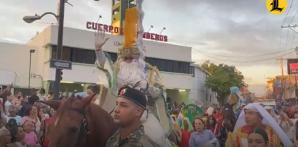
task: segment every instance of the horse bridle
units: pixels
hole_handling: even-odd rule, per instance
[[[86,115],[85,109],[76,109],[74,108],[69,110],[74,111],[82,115],[83,117],[83,118],[80,123],[79,132],[79,134],[77,136],[75,146],[78,146],[79,144],[79,139],[83,137],[86,137],[90,132],[88,128],[88,123]]]

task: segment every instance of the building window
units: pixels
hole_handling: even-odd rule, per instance
[[[94,64],[95,62],[96,56],[95,58],[95,54],[94,52],[96,51],[88,50],[78,49],[74,49],[72,53],[72,62],[83,63],[90,64]]]
[[[70,61],[73,62],[89,64],[94,64],[96,59],[95,52],[94,50],[89,50],[76,48],[68,47],[63,47],[62,56],[62,60]],[[52,46],[52,59],[56,59],[56,54],[57,46]]]
[[[170,72],[181,73],[190,74],[194,75],[194,67],[192,66],[190,66],[190,62],[186,62],[170,60],[162,59],[147,57],[145,60],[145,61],[154,66],[157,66],[160,71]],[[117,54],[115,53],[109,53],[111,52],[107,53],[111,58],[114,63],[117,59]]]
[[[152,58],[149,57],[145,59],[146,61],[147,62],[154,66],[156,66],[158,67],[160,71],[173,72],[177,73],[194,74],[194,69],[190,64],[189,62],[176,61],[172,60],[170,60],[162,59]]]
[[[109,59],[110,57],[112,61],[115,62],[116,62],[117,58],[117,54],[116,53],[106,52],[104,53],[109,56]]]
[[[188,62],[178,61],[162,59],[147,57],[146,56],[145,61],[152,65],[157,67],[161,71],[179,73],[190,74],[194,75],[194,67],[190,65],[192,63]],[[62,59],[68,61],[79,63],[92,64],[94,64],[96,59],[95,51],[93,50],[82,49],[69,47],[64,47],[63,50]],[[106,53],[111,59],[114,63],[117,59],[117,53],[107,52]],[[55,59],[56,55],[56,46],[52,46],[52,59]]]

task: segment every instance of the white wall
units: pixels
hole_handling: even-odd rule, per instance
[[[39,73],[43,75],[45,79],[49,80],[53,80],[55,75],[54,69],[48,69],[49,66],[47,62],[49,61],[50,54],[49,50],[45,48],[45,45],[50,44],[57,44],[57,26],[51,26],[47,27],[44,31],[40,33],[27,44],[36,48],[42,48],[43,52],[39,53],[43,56],[39,56],[39,63],[37,68]],[[165,59],[182,61],[191,62],[191,48],[182,46],[175,45],[159,42],[146,40],[144,43],[146,50],[146,56],[151,57]],[[71,28],[64,28],[64,38],[63,42],[64,46],[67,46],[85,49],[94,49],[94,32],[84,30],[80,30]],[[66,78],[62,79],[67,81],[86,82],[90,82],[94,83],[99,80],[95,74],[90,74],[95,72],[94,71],[95,66],[88,65],[84,64],[77,64],[75,63],[71,71],[64,70],[63,75]],[[170,73],[162,72],[161,75],[163,79],[165,87],[173,89],[175,88],[186,89],[191,89],[193,77],[188,74],[182,74]],[[104,47],[104,50],[112,52],[116,52],[121,46],[117,45],[117,42],[122,44],[123,36],[111,36],[107,34],[110,39]]]
[[[29,62],[30,56],[29,52],[31,48],[29,48],[25,45],[18,44],[0,43],[0,50],[1,54],[0,61],[0,70],[4,72],[12,72],[16,74],[16,77],[14,85],[18,87],[22,87],[24,88],[28,87],[29,77]],[[32,68],[31,72],[34,73],[36,72],[36,69],[38,58],[41,52],[37,51],[36,52],[32,54]],[[31,87],[40,87],[41,83],[40,79],[36,78],[31,78]]]
[[[49,62],[51,51],[46,45],[57,44],[57,26],[49,26],[43,31],[29,41],[26,45],[6,44],[0,44],[1,55],[0,62],[0,70],[4,69],[7,71],[17,72],[16,85],[27,88],[28,82],[29,53],[29,49],[35,49],[36,51],[32,57],[32,73],[41,75],[44,81],[53,80],[55,79],[55,69],[49,67]],[[146,55],[149,57],[180,61],[191,62],[191,47],[187,47],[160,42],[145,40]],[[96,69],[95,65],[90,65],[77,63],[73,63],[72,70],[63,70],[63,81],[79,82],[86,83],[98,83],[107,84],[107,80],[102,72]],[[87,49],[94,49],[94,32],[69,28],[64,28],[64,39],[63,44],[66,46]],[[189,74],[161,72],[161,76],[164,84],[167,89],[187,89],[191,91],[192,95],[191,97],[196,97],[197,93],[193,89],[193,81],[196,79]],[[104,47],[104,50],[112,52],[116,52],[120,46],[114,43],[117,42],[122,43],[123,38],[120,36],[114,36],[106,35],[110,37],[110,39]],[[39,78],[32,78],[31,83],[32,87],[41,87],[41,82]],[[6,61],[13,61],[10,63]]]
[[[107,86],[108,84],[106,77],[103,72],[98,70],[95,65],[90,65],[77,63],[73,63],[72,66],[72,70],[63,70],[63,79],[62,81],[70,82],[89,83],[98,83],[103,84]],[[55,77],[55,70],[54,68],[50,68],[48,78],[47,76],[47,80],[51,80],[54,81]]]
[[[210,89],[205,86],[205,82],[207,78],[207,73],[203,71],[199,68],[195,66],[195,79],[194,77],[192,88],[190,92],[190,96],[194,103],[195,102],[199,102],[199,101],[206,105],[213,104],[217,103],[216,94],[215,92],[214,92]]]
[[[191,57],[191,47],[182,46],[161,42],[146,40],[144,40],[144,43],[146,51],[146,56],[151,57],[163,59],[175,60],[180,61],[192,62]],[[63,43],[65,46],[76,47],[86,49],[94,49],[94,42],[95,38],[94,36],[94,32],[83,30],[76,29],[72,28],[64,28],[64,38]],[[107,51],[113,52],[117,52],[120,47],[121,49],[121,46],[115,45],[115,41],[116,42],[122,43],[123,37],[121,36],[112,36],[108,34],[105,35],[110,38],[110,39],[103,48]],[[45,29],[48,34],[49,32],[52,36],[49,42],[51,44],[57,44],[57,26],[52,25]],[[50,32],[47,31],[50,30]]]
[[[0,68],[0,85],[6,85],[15,84],[16,82],[17,74],[13,71],[1,70]]]
[[[26,45],[29,48],[35,49],[37,54],[35,61],[35,63],[32,67],[32,68],[34,71],[34,73],[40,76],[42,78],[38,77],[39,81],[41,80],[46,81],[47,78],[49,74],[49,64],[48,64],[50,60],[51,50],[49,45],[50,45],[49,43],[51,39],[52,33],[51,34],[51,29],[47,27],[46,29],[39,33],[30,40]],[[43,86],[41,82],[39,82],[39,87]]]
[[[0,64],[0,70],[13,72],[17,72],[16,84],[21,87],[27,87],[28,83],[29,57],[29,50],[34,49],[36,50],[34,54],[32,54],[32,68],[31,72],[35,74],[41,75],[44,81],[51,80],[55,80],[55,69],[49,67],[50,50],[43,45],[38,45],[31,41],[32,42],[28,43],[31,47],[27,45],[6,44],[4,43],[0,44],[1,53]],[[78,82],[87,83],[103,83],[107,84],[107,80],[102,72],[97,69],[95,65],[91,65],[78,63],[73,63],[72,70],[63,70],[63,80],[66,81]],[[191,84],[194,79],[191,75],[187,74],[173,73],[165,72],[161,72],[162,80],[166,88],[171,89],[192,89],[192,84]],[[41,87],[41,83],[39,78],[31,78],[31,83],[32,87]],[[10,63],[7,61],[11,61]],[[9,65],[6,64],[9,63]]]
[[[167,89],[192,89],[192,83],[194,79],[191,75],[185,74],[175,73],[165,72],[161,72],[161,74],[162,80],[164,84]]]
[[[108,81],[107,80],[103,72],[98,70],[95,65],[90,65],[77,63],[73,63],[72,68],[72,70],[63,70],[63,81],[71,82],[92,83],[100,83],[106,85]],[[192,87],[190,83],[192,83],[193,79],[191,76],[183,74],[169,73],[165,72],[161,72],[161,75],[163,83],[167,89],[191,89]],[[45,80],[54,80],[55,78],[55,70],[54,68],[50,68],[49,73],[49,75],[45,76]]]

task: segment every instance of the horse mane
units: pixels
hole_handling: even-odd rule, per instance
[[[91,143],[93,139],[94,142],[102,142],[104,143],[99,146],[105,146],[105,144],[109,137],[113,135],[116,131],[118,128],[110,114],[98,105],[91,103],[86,108],[86,114],[89,125],[90,131],[93,131],[93,134],[94,135],[90,136]],[[94,146],[91,144],[87,144],[87,146]],[[97,144],[101,144],[99,143],[94,143]],[[92,127],[93,125],[93,129]]]
[[[115,124],[113,119],[109,113],[104,110],[104,109],[97,105],[92,103],[91,103],[82,109],[85,113],[84,113],[86,117],[88,124],[88,130],[90,131],[86,140],[87,144],[83,144],[83,142],[81,142],[82,147],[83,146],[87,146],[85,145],[92,147],[96,145],[105,146],[105,143],[110,136],[116,131],[117,127],[117,125]],[[82,100],[76,97],[70,97],[65,100],[61,100],[63,101],[60,106],[56,112],[57,119],[58,119],[63,116],[63,113],[68,110],[74,108],[72,107],[76,106],[76,102],[80,101]]]
[[[61,101],[60,99],[60,104],[58,108],[56,110],[56,115],[55,113],[56,118],[59,118],[62,114],[63,116],[63,112],[66,110],[71,108],[72,103],[74,100],[74,98],[72,97],[64,97]],[[64,100],[65,99],[67,100]]]

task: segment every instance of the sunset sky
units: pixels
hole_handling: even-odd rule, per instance
[[[157,34],[164,27],[168,28],[163,33],[168,36],[170,43],[174,43],[193,47],[193,61],[199,63],[209,60],[216,63],[223,63],[236,66],[244,75],[246,82],[250,85],[251,89],[259,95],[264,94],[264,86],[268,77],[273,77],[281,73],[281,68],[279,58],[296,57],[295,48],[298,42],[295,32],[289,29],[282,29],[280,25],[297,24],[298,2],[294,0],[288,0],[288,5],[286,13],[279,15],[272,15],[266,9],[265,4],[266,0],[144,0],[144,9],[145,13],[144,22],[145,27],[147,30],[151,24],[155,27],[150,31]],[[57,1],[45,0],[0,0],[0,20],[1,24],[0,35],[0,42],[6,42],[25,43],[37,33],[50,24],[56,24],[55,17],[48,16],[39,21],[29,24],[25,23],[22,19],[24,15],[42,14],[43,12],[50,11],[56,12],[57,8]],[[102,15],[101,23],[107,24],[111,23],[111,0],[101,0],[98,2],[90,0],[68,0],[74,6],[66,5],[65,26],[81,29],[85,29],[86,21],[96,21],[99,15]],[[286,72],[286,66],[284,68]]]

